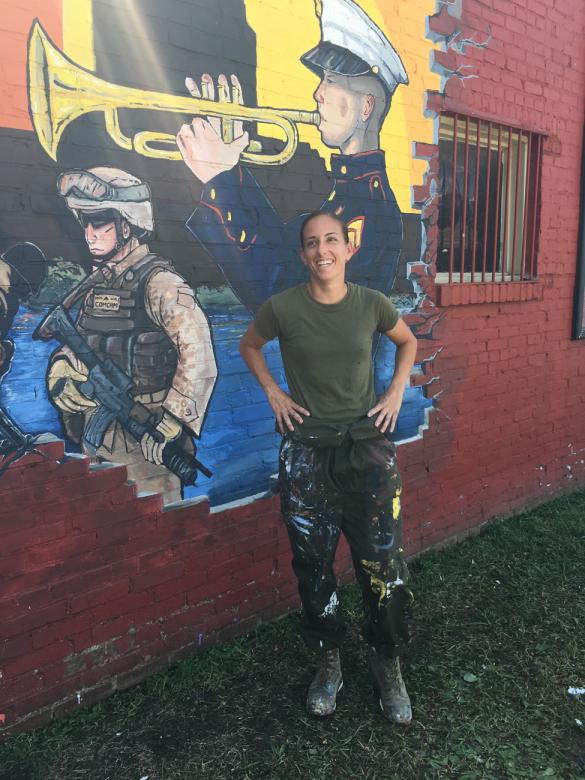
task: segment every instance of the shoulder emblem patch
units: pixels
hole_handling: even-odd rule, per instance
[[[360,216],[347,223],[347,227],[350,241],[357,251],[359,250],[361,245],[363,231],[365,223],[365,216]]]

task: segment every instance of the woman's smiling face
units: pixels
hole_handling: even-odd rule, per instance
[[[303,244],[300,255],[302,261],[313,278],[321,280],[328,280],[335,279],[340,276],[344,278],[346,264],[353,254],[353,247],[345,238],[342,225],[335,217],[325,214],[320,214],[309,220],[305,225],[303,233]]]

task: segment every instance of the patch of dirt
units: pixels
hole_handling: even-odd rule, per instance
[[[26,767],[24,767],[16,770],[12,769],[9,773],[1,772],[0,770],[0,780],[32,780],[33,775],[32,770]]]
[[[581,727],[575,727],[564,733],[560,740],[561,747],[566,756],[576,765],[578,773],[585,775],[585,730]]]

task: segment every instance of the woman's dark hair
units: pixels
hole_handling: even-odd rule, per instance
[[[313,219],[320,216],[328,216],[337,222],[340,226],[345,243],[349,243],[349,235],[347,226],[342,218],[334,213],[322,210],[317,210],[312,212],[304,218],[300,228],[300,243],[302,248],[304,245],[304,234],[306,225]]]

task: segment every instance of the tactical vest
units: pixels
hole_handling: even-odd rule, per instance
[[[170,388],[177,365],[177,351],[171,340],[149,317],[145,308],[145,291],[149,279],[156,270],[173,270],[172,263],[158,255],[148,254],[114,280],[95,285],[83,301],[77,323],[77,328],[93,350],[103,359],[110,358],[132,378],[135,386],[134,394],[152,393]]]

